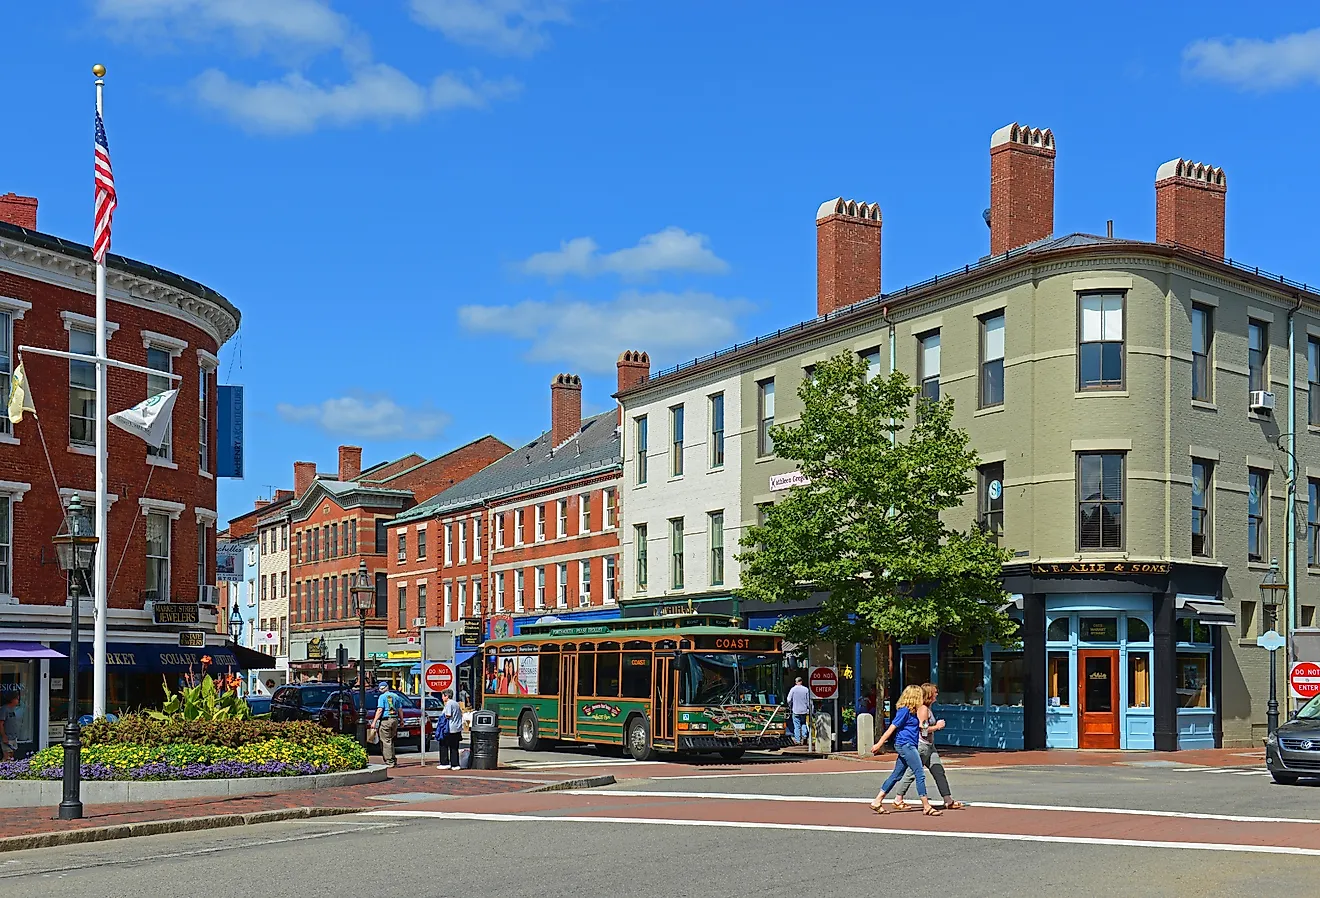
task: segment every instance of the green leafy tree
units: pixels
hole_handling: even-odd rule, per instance
[[[974,490],[977,459],[966,432],[952,427],[952,401],[925,401],[900,371],[885,377],[869,377],[866,361],[846,352],[819,365],[798,391],[804,407],[799,422],[771,428],[776,455],[794,460],[809,483],[793,487],[783,500],[766,510],[766,519],[742,537],[740,596],[771,602],[801,601],[815,595],[823,599],[817,611],[784,619],[779,628],[789,640],[803,645],[818,641],[875,643],[881,670],[881,695],[887,691],[887,641],[911,642],[946,633],[964,648],[990,641],[1011,645],[1016,643],[1016,625],[1001,608],[1008,602],[1001,584],[1002,564],[1012,555],[979,526],[960,531],[947,525],[943,513],[963,505],[963,496]],[[908,426],[915,399],[917,414]]]

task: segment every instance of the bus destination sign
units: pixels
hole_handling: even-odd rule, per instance
[[[772,651],[776,648],[775,643],[776,637],[759,635],[699,635],[692,637],[694,648],[701,650],[730,651]]]

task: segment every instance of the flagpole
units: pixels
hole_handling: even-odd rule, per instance
[[[96,361],[95,366],[96,387],[95,398],[95,532],[99,549],[95,554],[93,680],[93,717],[100,719],[106,715],[107,675],[108,560],[108,447],[107,442],[108,410],[107,344],[106,333],[106,261],[104,257],[96,266],[95,275],[96,307],[95,338]],[[97,115],[103,115],[104,65],[94,65]]]

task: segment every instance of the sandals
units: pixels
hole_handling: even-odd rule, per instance
[[[943,811],[935,808],[932,806],[923,808],[923,815],[932,817],[942,816]]]
[[[959,801],[949,799],[944,802],[944,808],[947,810],[958,810],[965,809],[966,805]]]
[[[909,805],[900,797],[893,800],[893,807],[895,811],[905,811],[909,809]]]
[[[891,813],[889,809],[884,807],[883,803],[879,805],[873,804],[869,805],[872,812],[878,815],[886,815]]]

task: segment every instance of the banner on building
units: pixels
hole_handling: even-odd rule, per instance
[[[240,558],[242,549],[236,545],[218,544],[216,551],[216,582],[241,582]]]
[[[244,477],[243,454],[244,419],[243,406],[244,387],[240,385],[219,385],[218,391],[217,440],[217,476],[240,479]]]

